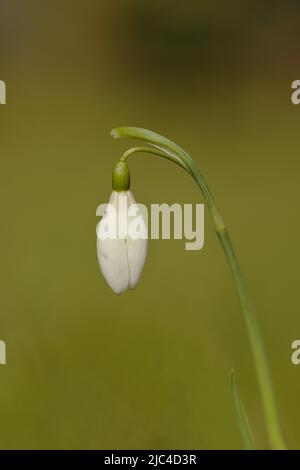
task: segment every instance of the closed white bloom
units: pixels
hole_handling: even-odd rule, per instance
[[[147,252],[147,225],[130,190],[125,191],[113,191],[105,214],[98,226],[97,235],[97,254],[100,267],[103,274],[107,282],[114,292],[118,294],[125,292],[128,288],[134,289],[141,275],[145,263]]]

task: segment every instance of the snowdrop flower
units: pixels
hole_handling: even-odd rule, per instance
[[[98,226],[97,233],[97,254],[100,268],[106,281],[115,293],[120,294],[125,292],[128,288],[134,289],[138,282],[142,272],[145,263],[147,252],[147,226],[130,189],[130,176],[128,167],[125,162],[119,161],[115,166],[113,172],[113,190],[107,207],[104,216]]]

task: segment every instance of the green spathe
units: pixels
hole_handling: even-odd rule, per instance
[[[113,189],[118,192],[123,191],[128,191],[130,188],[130,174],[129,169],[126,163],[122,161],[118,161],[115,165],[113,169],[112,180]]]

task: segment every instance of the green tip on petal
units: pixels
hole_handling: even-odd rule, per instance
[[[118,192],[123,191],[128,191],[130,188],[130,174],[129,169],[126,163],[122,161],[118,161],[115,165],[113,169],[112,180],[113,189]]]

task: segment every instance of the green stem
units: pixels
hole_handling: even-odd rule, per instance
[[[255,313],[249,293],[227,230],[223,221],[215,205],[207,184],[197,168],[193,175],[195,180],[202,192],[210,209],[216,232],[223,249],[232,272],[239,297],[248,333],[255,364],[262,400],[265,420],[271,445],[273,449],[285,449],[286,447],[281,435],[273,391],[266,355]]]
[[[151,148],[147,147],[135,147],[130,149],[125,152],[124,153],[120,160],[124,162],[125,162],[127,158],[131,155],[135,153],[150,153],[161,157],[173,162],[174,163],[180,166],[187,171],[189,171],[187,166],[175,155],[170,152],[166,152],[166,150],[161,150],[159,146],[154,146]]]
[[[194,160],[180,147],[176,144],[162,136],[146,129],[131,127],[123,127],[112,130],[112,135],[117,138],[122,137],[131,137],[143,140],[155,148],[145,147],[141,147],[142,151],[147,151],[171,160],[186,170],[194,179],[201,191],[209,207],[216,232],[229,264],[238,293],[242,310],[248,333],[251,347],[261,395],[264,414],[270,444],[273,449],[285,449],[286,447],[281,434],[270,375],[265,351],[255,313],[250,296],[228,233],[222,218],[214,203],[212,195]],[[140,148],[135,148],[125,152],[124,159],[129,155],[138,151]]]

